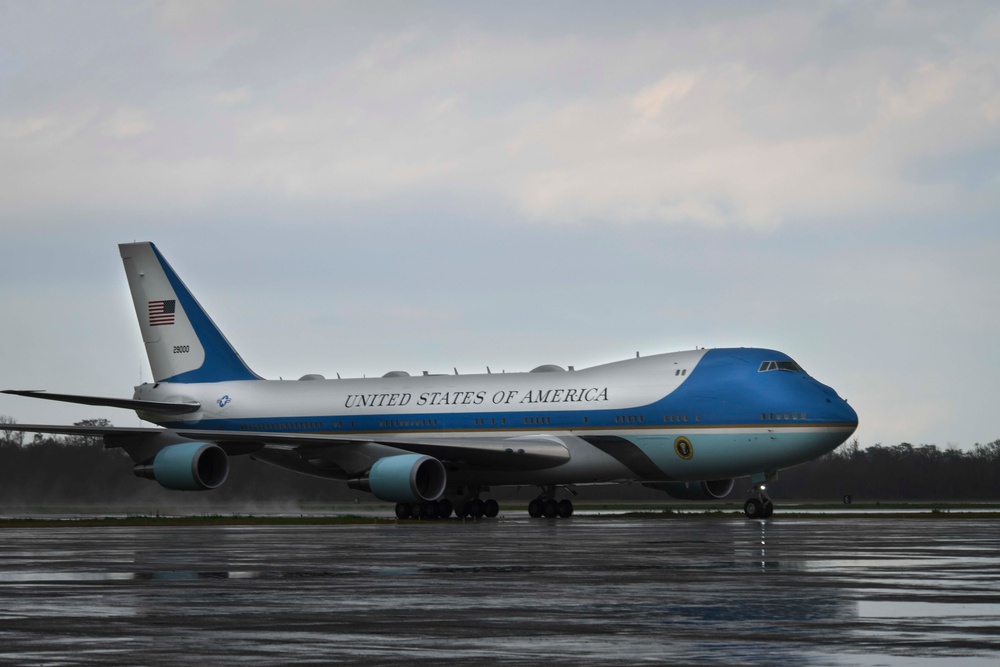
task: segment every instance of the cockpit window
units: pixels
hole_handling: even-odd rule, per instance
[[[774,371],[774,370],[796,372],[805,372],[796,362],[788,360],[790,361],[766,361],[762,362],[759,368],[759,372]]]

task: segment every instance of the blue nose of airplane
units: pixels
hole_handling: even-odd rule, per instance
[[[826,422],[833,424],[858,426],[858,414],[846,400],[840,397],[834,389],[815,380],[810,378],[818,390],[818,395],[815,400],[816,404],[814,411],[815,416]]]
[[[835,408],[839,413],[841,421],[856,426],[858,425],[858,416],[856,411],[848,404],[846,400],[840,399],[839,403]]]

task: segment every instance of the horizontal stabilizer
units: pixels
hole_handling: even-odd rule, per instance
[[[2,390],[1,393],[79,404],[120,408],[165,414],[183,414],[195,412],[201,408],[201,404],[197,402],[171,402],[113,398],[50,393],[43,390]]]

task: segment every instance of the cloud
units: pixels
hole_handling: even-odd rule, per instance
[[[250,89],[246,87],[241,87],[232,89],[221,91],[212,96],[212,102],[223,107],[232,107],[249,102],[252,98],[252,93]]]
[[[18,140],[37,135],[42,132],[51,127],[56,123],[56,119],[52,116],[44,117],[32,117],[17,119],[10,118],[0,119],[0,136],[12,140]]]
[[[635,95],[632,101],[633,106],[642,118],[646,120],[651,120],[661,115],[666,104],[681,101],[688,95],[700,77],[699,73],[676,72],[641,90]]]
[[[145,134],[153,130],[154,126],[147,112],[142,109],[124,107],[113,110],[107,120],[101,125],[105,134],[111,137],[119,139],[126,139]]]
[[[327,34],[297,10],[279,18],[268,6],[210,3],[202,8],[170,2],[148,20],[149,43],[132,62],[102,62],[117,81],[134,83],[98,97],[62,81],[55,70],[34,70],[54,94],[11,115],[0,108],[0,152],[0,174],[18,186],[2,196],[9,210],[48,209],[221,205],[234,199],[331,205],[411,198],[448,200],[452,192],[470,193],[515,212],[523,224],[654,224],[772,231],[784,227],[962,210],[971,205],[963,169],[928,169],[925,164],[946,154],[952,165],[974,159],[965,154],[1000,141],[1000,94],[995,21],[960,22],[943,9],[901,5],[873,13],[860,6],[809,10],[795,6],[699,20],[651,20],[630,30],[601,31],[583,23],[574,30],[523,31],[511,25],[490,26],[473,13],[452,20],[411,18],[384,22],[359,21],[350,37],[333,12],[321,12]],[[897,24],[914,32],[906,45],[886,48]]]

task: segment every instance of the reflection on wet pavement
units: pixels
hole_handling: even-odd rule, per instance
[[[1000,533],[994,521],[971,518],[776,519],[769,522],[694,517],[655,519],[613,518],[327,526],[82,528],[6,529],[0,532],[0,664],[177,664],[197,660],[206,664],[343,663],[470,664],[593,664],[653,662],[713,664],[901,665],[908,664],[995,664],[1000,654]]]

